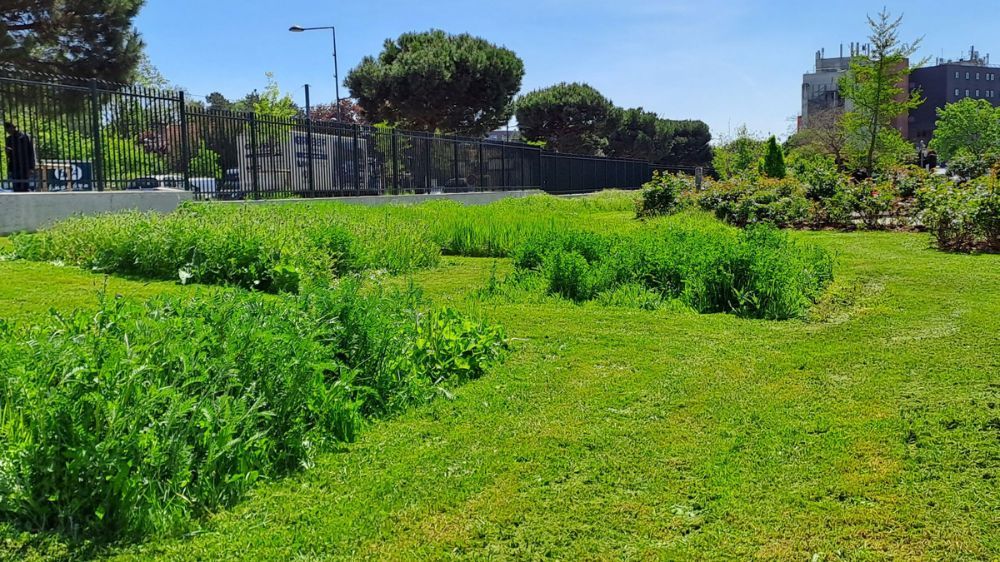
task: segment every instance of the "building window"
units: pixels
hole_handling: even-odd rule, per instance
[[[958,79],[960,78],[960,73],[961,72],[957,71],[955,73],[955,78]]]
[[[960,96],[960,90],[956,88],[954,94],[956,98]]]
[[[976,74],[976,80],[980,80],[980,74],[978,71]]]
[[[975,97],[979,98],[980,96],[980,90],[977,89],[975,92]]]
[[[966,89],[965,92],[965,97],[969,97],[970,95],[970,90]]]
[[[970,72],[966,72],[965,75],[965,79],[968,80],[970,79]]]

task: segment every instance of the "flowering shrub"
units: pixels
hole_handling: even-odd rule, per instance
[[[699,198],[700,207],[715,213],[717,217],[738,226],[746,226],[752,224],[767,223],[782,227],[803,225],[808,222],[810,207],[805,195],[805,186],[797,180],[791,178],[779,179],[762,178],[758,179],[735,178],[730,180],[713,184]]]
[[[893,184],[888,181],[874,181],[870,179],[858,182],[850,182],[845,185],[844,197],[840,198],[838,203],[847,207],[841,211],[840,217],[846,215],[857,218],[865,228],[872,229],[884,228],[893,217],[894,203],[897,197],[897,193]]]
[[[675,175],[665,172],[654,170],[652,180],[643,186],[640,198],[637,202],[636,216],[640,218],[668,214],[672,212],[677,205],[679,195],[682,191],[694,189],[694,182],[692,178],[680,175]]]
[[[918,204],[920,208],[919,218],[922,223],[935,236],[938,246],[944,250],[1000,252],[1000,184],[995,173],[960,186],[949,182],[929,183],[917,193]]]

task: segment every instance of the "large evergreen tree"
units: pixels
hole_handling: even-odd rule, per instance
[[[589,155],[603,155],[608,144],[608,136],[615,123],[613,103],[589,85],[577,83],[562,83],[547,88],[531,92],[521,97],[516,104],[516,116],[521,134],[526,140],[545,142],[547,148],[560,152]]]
[[[713,154],[711,145],[712,135],[707,124],[699,120],[680,120],[660,119],[657,124],[658,151],[656,162],[662,164],[692,166],[707,166],[712,162]]]
[[[619,158],[629,158],[645,160],[652,162],[656,160],[660,144],[657,133],[658,116],[654,113],[646,111],[641,108],[624,109],[616,108],[612,116],[613,128],[608,139],[607,156]]]
[[[145,0],[4,0],[0,15],[0,65],[17,70],[23,70],[105,80],[115,82],[130,82],[141,59],[143,45],[132,23]]]
[[[524,70],[523,62],[511,51],[467,34],[450,35],[438,29],[422,33],[405,33],[396,40],[387,40],[379,57],[367,57],[347,75],[346,84],[365,112],[369,122],[385,122],[405,128],[423,131],[482,135],[508,122],[511,114],[511,102],[520,88]]]

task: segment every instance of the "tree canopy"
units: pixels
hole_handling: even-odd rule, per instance
[[[560,152],[590,155],[603,155],[608,145],[608,135],[614,123],[614,105],[594,88],[586,84],[576,83],[561,83],[550,87],[533,91],[521,97],[516,103],[516,116],[521,134],[527,141],[544,141],[549,149]]]
[[[964,149],[977,158],[992,152],[1000,153],[1000,108],[994,108],[988,100],[982,99],[965,98],[961,101],[949,104],[937,110],[938,118],[934,135],[930,145],[945,162]]]
[[[0,12],[0,64],[22,70],[98,79],[115,82],[130,82],[141,59],[143,44],[132,22],[146,0],[4,0],[4,7]]]
[[[869,17],[871,52],[854,57],[840,85],[841,93],[851,108],[841,119],[841,124],[845,129],[849,158],[855,167],[871,173],[886,162],[896,160],[903,150],[906,142],[893,127],[893,120],[919,106],[923,101],[918,92],[908,92],[905,88],[905,79],[912,70],[908,60],[918,48],[919,41],[910,44],[902,43],[898,37],[902,18],[894,18],[884,10],[875,17]]]
[[[710,145],[712,138],[708,124],[698,120],[681,120],[659,119],[657,126],[657,138],[661,139],[661,149],[655,162],[661,164],[692,166],[703,166],[712,163],[713,151]]]
[[[614,108],[612,120],[613,128],[608,138],[607,154],[611,157],[640,159],[652,162],[658,159],[663,144],[659,134],[658,122],[660,119],[656,113],[644,111],[642,107],[629,109]]]
[[[363,109],[369,122],[383,122],[409,129],[480,136],[506,123],[511,115],[511,103],[520,88],[524,72],[523,62],[512,51],[468,34],[450,35],[439,29],[421,33],[405,33],[395,40],[387,40],[379,57],[367,57],[347,75],[346,85]]]
[[[689,120],[673,120],[661,118],[655,113],[646,111],[642,108],[624,109],[616,108],[613,113],[606,154],[613,157],[642,159],[657,164],[697,166],[710,164],[712,157],[712,151],[710,146],[711,136],[708,126],[703,121]]]

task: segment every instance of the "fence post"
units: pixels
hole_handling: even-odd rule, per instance
[[[525,177],[525,154],[523,149],[519,149],[520,171],[520,185],[518,186],[520,189],[524,189],[527,183]]]
[[[507,188],[506,160],[506,142],[501,140],[501,188],[505,191]]]
[[[90,85],[91,109],[91,120],[93,144],[94,168],[94,178],[98,191],[104,191],[105,183],[105,174],[103,158],[103,151],[101,141],[101,134],[99,104],[99,99],[96,80],[91,80]]]
[[[310,88],[306,83],[305,88],[306,122],[307,158],[308,185],[310,197],[315,197],[315,185],[313,155],[313,125],[311,117]]]
[[[361,195],[361,188],[362,176],[360,166],[359,141],[359,126],[356,122],[353,126],[353,153],[355,177],[355,188],[357,195]]]
[[[453,182],[456,188],[460,188],[458,159],[459,157],[458,144],[459,144],[457,140],[452,140],[453,148]]]
[[[249,112],[248,115],[250,128],[249,151],[250,159],[251,185],[254,200],[260,199],[260,193],[258,171],[259,173],[258,162],[258,127],[255,112]]]
[[[392,187],[395,195],[400,193],[400,172],[398,148],[398,139],[397,130],[393,127],[391,135],[392,167],[393,165],[393,183]]]
[[[182,148],[181,153],[183,168],[183,175],[185,190],[190,187],[190,179],[191,155],[190,150],[187,117],[185,93],[181,91],[178,99],[180,107],[181,135],[181,142]],[[196,196],[201,197],[200,193],[196,193]]]
[[[432,154],[434,147],[434,142],[433,134],[423,137],[424,155],[426,174],[426,185],[428,193],[432,192],[436,186],[434,186]]]
[[[695,168],[695,174],[696,188],[700,190],[702,188],[704,172],[703,167],[699,166]]]
[[[485,191],[485,183],[484,160],[484,142],[480,141],[478,144],[479,160],[479,174],[478,187],[480,191]]]

